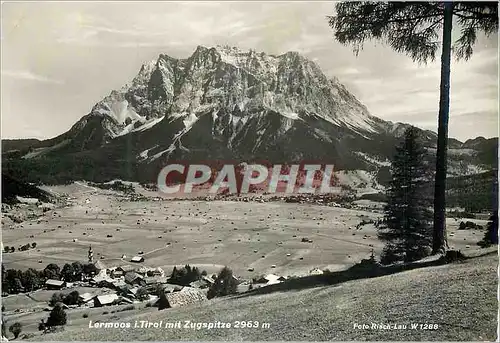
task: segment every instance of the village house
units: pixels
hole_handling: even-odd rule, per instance
[[[122,286],[118,289],[117,290],[118,294],[129,299],[135,299],[136,297],[137,292],[139,288],[140,287],[132,287],[131,285],[125,284],[126,285]]]
[[[146,283],[141,275],[135,272],[129,272],[125,274],[125,283],[129,284],[130,285],[138,285],[142,286],[146,285]]]
[[[114,267],[114,272],[122,272],[124,276],[127,272],[135,271],[137,267],[132,265],[127,264],[125,265],[119,266],[115,268]]]
[[[49,290],[59,290],[65,287],[66,287],[66,282],[61,280],[48,279],[45,283],[46,288]]]
[[[154,276],[160,277],[164,277],[165,275],[165,273],[163,269],[159,267],[155,268],[147,268],[145,272],[145,274],[149,277],[156,277]]]
[[[97,270],[99,272],[104,270],[104,272],[107,268],[104,264],[104,263],[98,260],[99,261],[94,262],[93,264]]]
[[[150,276],[144,278],[144,280],[146,285],[165,284],[168,282],[168,278],[167,277],[157,276],[153,276],[149,277]]]
[[[90,293],[81,293],[83,294],[79,294],[79,303],[84,304],[86,304],[89,303],[92,299],[93,301],[94,295]]]
[[[190,283],[189,286],[193,288],[197,288],[204,289],[210,287],[211,284],[205,280],[201,279]]]
[[[110,271],[110,276],[113,278],[118,278],[123,277],[125,273],[124,272],[123,270],[117,268]]]
[[[183,286],[172,284],[167,284],[169,283],[161,285],[165,293],[177,292],[182,290],[185,287]]]
[[[214,279],[209,276],[204,275],[204,276],[201,277],[201,279],[209,283],[209,284],[213,284],[215,283]]]
[[[117,294],[109,294],[105,295],[102,295],[94,297],[94,307],[100,307],[114,304],[114,303],[118,302],[119,298]]]
[[[131,262],[137,263],[141,263],[144,262],[144,258],[141,256],[134,256],[133,258],[132,256]]]

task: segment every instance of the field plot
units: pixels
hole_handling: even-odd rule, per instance
[[[286,276],[307,274],[313,268],[336,270],[345,268],[370,255],[371,251],[379,253],[384,244],[376,238],[376,229],[372,223],[357,227],[361,222],[381,218],[382,214],[371,211],[305,204],[271,202],[199,201],[125,201],[119,193],[97,189],[80,183],[70,185],[53,187],[50,191],[71,196],[72,205],[47,212],[43,218],[4,227],[2,239],[4,246],[16,246],[36,242],[36,248],[2,255],[6,268],[26,269],[30,267],[40,269],[51,263],[62,264],[75,261],[86,262],[88,247],[92,246],[94,257],[109,267],[130,263],[130,258],[142,252],[146,266],[164,268],[168,273],[174,265],[192,264],[215,274],[224,265],[230,266],[238,277],[248,278],[271,272]],[[450,246],[460,249],[475,245],[481,238],[482,232],[475,230],[457,230],[460,220],[448,219]],[[486,225],[483,221],[476,220],[480,225]]]

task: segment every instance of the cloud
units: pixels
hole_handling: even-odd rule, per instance
[[[2,70],[0,75],[20,80],[32,81],[36,82],[56,84],[64,84],[64,82],[60,80],[53,79],[42,75],[38,75],[28,71],[3,70]]]

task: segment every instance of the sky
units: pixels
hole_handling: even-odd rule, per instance
[[[367,107],[371,114],[386,120],[409,123],[425,129],[437,130],[440,71],[439,59],[426,65],[415,64],[410,58],[376,42],[367,44],[357,57],[350,47],[337,43],[325,17],[334,13],[334,2],[252,2],[2,2],[1,69],[1,126],[2,138],[51,138],[66,131],[106,95],[133,79],[143,63],[156,59],[161,53],[180,58],[188,58],[199,44],[208,47],[225,44],[272,54],[296,51],[316,62],[328,77],[335,76]],[[478,136],[491,137],[498,136],[498,34],[489,37],[479,36],[472,58],[466,62],[452,62],[449,136],[464,141]]]

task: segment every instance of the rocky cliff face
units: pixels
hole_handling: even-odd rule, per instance
[[[233,47],[219,47],[208,48],[199,46],[188,59],[176,59],[163,54],[156,60],[144,64],[135,78],[121,89],[112,91],[66,133],[51,140],[42,142],[25,157],[34,158],[80,154],[91,160],[97,155],[103,163],[117,161],[133,164],[137,170],[150,170],[152,175],[170,160],[237,159],[248,161],[262,159],[280,162],[292,162],[305,159],[317,159],[334,164],[340,169],[376,170],[388,163],[398,138],[402,135],[407,124],[387,122],[370,115],[367,109],[336,78],[328,78],[315,63],[294,52],[273,56],[251,50],[243,51]],[[434,148],[436,133],[429,131],[423,131],[423,137],[430,149]],[[467,152],[472,160],[478,155],[473,148]],[[452,148],[461,149],[462,142],[453,141]],[[480,161],[472,161],[477,168],[481,168]]]

